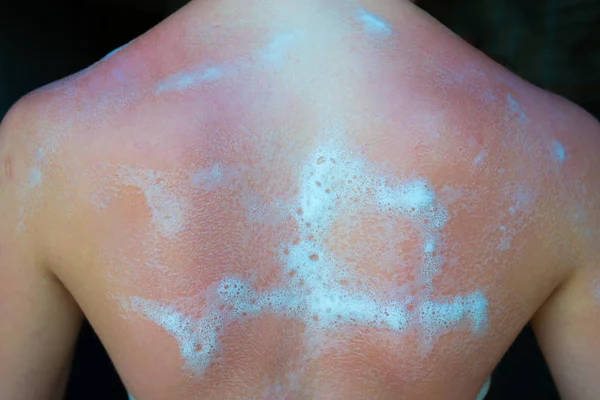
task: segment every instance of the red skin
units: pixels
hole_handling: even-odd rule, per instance
[[[473,398],[522,327],[575,267],[571,259],[590,259],[583,228],[576,219],[576,210],[592,212],[589,197],[598,196],[597,188],[584,192],[595,164],[583,155],[593,139],[574,137],[569,132],[592,125],[581,110],[524,82],[474,50],[410,3],[373,0],[360,4],[374,14],[385,16],[394,33],[382,39],[365,32],[350,6],[245,4],[220,2],[192,3],[117,53],[77,75],[33,93],[26,101],[38,119],[31,123],[32,139],[18,168],[6,157],[4,172],[10,181],[17,170],[28,171],[39,143],[53,142],[58,150],[45,160],[42,202],[25,195],[27,232],[93,325],[126,384],[138,400],[256,398],[279,378],[285,387],[287,374],[300,367],[300,391],[290,391],[286,399],[330,398],[357,399],[454,399]],[[483,290],[490,305],[487,331],[476,336],[468,328],[442,335],[426,353],[419,330],[402,335],[360,326],[322,357],[302,364],[301,322],[270,315],[231,325],[222,338],[223,358],[200,379],[186,374],[176,341],[154,323],[134,313],[127,314],[120,299],[131,296],[168,301],[183,297],[202,297],[203,290],[223,276],[223,264],[238,265],[238,272],[258,274],[265,288],[279,282],[281,267],[277,251],[280,242],[293,240],[295,228],[292,222],[284,230],[243,221],[243,194],[234,189],[191,195],[183,179],[170,178],[166,186],[190,201],[189,223],[176,240],[170,241],[147,229],[152,213],[140,188],[116,185],[114,174],[123,165],[174,175],[212,165],[247,165],[261,172],[247,177],[262,200],[271,201],[288,196],[304,159],[320,144],[319,132],[332,115],[346,122],[349,143],[384,174],[427,178],[452,217],[443,230],[446,264],[434,280],[435,296],[451,296]],[[286,59],[285,73],[260,64],[259,53],[274,35],[313,23],[340,37],[331,43],[306,46]],[[191,90],[156,94],[156,85],[170,75],[206,64],[233,66],[238,74]],[[367,236],[374,247],[386,238],[376,224],[365,221],[357,233],[335,224],[330,233],[332,251],[343,257],[344,249],[363,245]],[[390,266],[372,258],[366,249],[358,273],[386,283]],[[525,189],[534,199],[528,208],[509,214],[515,200],[505,190],[513,184]],[[112,185],[119,196],[102,211],[90,200],[102,185]],[[553,139],[562,141],[568,153],[567,162],[557,163],[550,150]],[[153,247],[168,271],[146,268],[148,246]],[[506,225],[512,234],[511,247],[505,251],[497,249]],[[507,95],[517,100],[527,117],[523,122],[507,103]],[[410,239],[399,251],[412,254],[420,239]],[[401,280],[412,281],[418,273],[414,269],[399,275]],[[472,163],[484,151],[486,155],[480,167]],[[44,233],[50,226],[58,232],[49,239]],[[407,260],[418,266],[417,254]]]

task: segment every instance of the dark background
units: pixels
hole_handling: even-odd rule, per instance
[[[581,105],[598,118],[600,114],[600,41],[600,2],[594,0],[417,0],[417,4],[485,53],[532,83],[561,95]],[[187,1],[183,0],[54,0],[31,2],[21,2],[17,0],[0,0],[0,119],[18,98],[36,88],[85,68],[111,51],[151,28]],[[558,399],[554,385],[531,330],[527,325],[494,372],[489,400],[506,399]],[[126,399],[126,393],[102,345],[86,321],[80,336],[66,398],[70,400]]]

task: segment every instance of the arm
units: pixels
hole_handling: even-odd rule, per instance
[[[595,298],[591,286],[592,282],[591,277],[587,272],[580,271],[557,290],[539,311],[533,320],[533,325],[537,335],[540,346],[549,365],[553,376],[562,398],[567,399],[593,400],[600,398],[600,298]]]
[[[577,141],[582,141],[582,148],[586,149],[582,156],[589,160],[583,174],[588,190],[586,194],[585,217],[578,220],[577,225],[573,227],[574,243],[578,243],[575,257],[571,258],[576,264],[576,269],[554,292],[536,314],[532,321],[540,346],[548,363],[559,391],[564,399],[592,400],[600,398],[600,250],[600,173],[600,165],[598,155],[600,151],[600,128],[596,121],[586,118],[590,122],[581,127],[582,123],[575,123],[574,128],[583,128],[578,133]],[[578,194],[571,194],[572,198],[577,198]]]
[[[71,357],[81,321],[81,314],[75,302],[55,276],[45,267],[46,261],[36,245],[33,235],[43,233],[43,227],[34,224],[24,231],[18,229],[21,202],[19,192],[20,182],[27,178],[26,155],[28,136],[24,121],[31,119],[21,101],[10,110],[0,128],[0,398],[4,400],[18,400],[57,399],[62,398],[68,377]]]

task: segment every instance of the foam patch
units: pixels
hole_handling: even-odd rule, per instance
[[[229,323],[267,314],[302,321],[311,340],[354,326],[363,326],[391,331],[399,335],[412,331],[421,333],[423,347],[427,347],[444,334],[467,324],[473,332],[483,332],[487,324],[488,300],[482,291],[450,297],[437,298],[432,282],[433,277],[440,273],[444,262],[440,249],[443,229],[449,219],[448,212],[438,199],[434,189],[426,178],[414,177],[403,179],[394,176],[377,174],[375,167],[350,150],[341,139],[332,138],[313,152],[300,167],[297,183],[299,191],[296,199],[288,203],[284,210],[296,223],[298,239],[290,243],[282,243],[279,255],[284,277],[279,286],[263,291],[255,290],[252,278],[228,275],[213,283],[204,294],[206,305],[198,317],[175,301],[171,303],[134,297],[123,305],[153,321],[176,339],[187,369],[202,376],[221,349],[219,337]],[[352,265],[345,264],[329,247],[326,239],[335,221],[349,217],[365,209],[374,211],[388,218],[403,218],[421,234],[417,269],[420,273],[419,281],[425,287],[416,294],[409,294],[403,290],[382,291],[380,287],[360,287],[353,284],[357,277]],[[223,175],[224,167],[215,164],[191,179],[198,185],[212,187]],[[261,266],[251,266],[247,271],[259,270]]]

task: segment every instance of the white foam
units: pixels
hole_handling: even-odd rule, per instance
[[[552,145],[555,158],[558,162],[562,163],[565,161],[566,157],[566,150],[564,146],[560,141],[556,140],[554,140]]]
[[[43,177],[42,173],[40,169],[36,167],[32,168],[31,168],[29,173],[28,180],[28,185],[29,189],[31,189],[41,185],[42,183]]]
[[[40,199],[40,195],[39,188],[43,185],[44,177],[43,169],[49,161],[47,155],[48,152],[44,146],[40,146],[36,151],[34,155],[33,166],[29,169],[26,180],[22,181],[19,187],[18,195],[21,201],[21,204],[19,210],[19,220],[16,231],[23,232],[26,226],[25,221],[26,217],[32,209],[34,203]]]
[[[437,301],[427,300],[420,304],[417,312],[420,320],[420,324],[428,336],[434,338],[440,335],[441,332],[448,331],[453,327],[465,319],[469,321],[474,332],[480,332],[486,326],[488,302],[482,292],[478,291],[467,296],[458,296],[451,298],[446,301]]]
[[[488,303],[482,291],[438,299],[433,294],[432,278],[441,271],[444,261],[440,248],[442,237],[441,232],[449,218],[448,212],[439,201],[431,184],[424,178],[401,179],[376,173],[376,168],[346,147],[342,139],[332,138],[314,152],[304,163],[298,177],[299,194],[296,199],[288,204],[287,213],[296,220],[298,240],[292,243],[282,243],[279,253],[283,268],[283,282],[281,286],[261,292],[254,289],[251,279],[235,276],[225,276],[210,287],[205,294],[207,303],[203,317],[195,319],[169,304],[134,298],[133,307],[161,326],[178,340],[182,356],[196,373],[203,374],[218,350],[219,343],[217,330],[229,322],[268,313],[304,322],[309,336],[320,337],[343,327],[359,325],[380,329],[388,329],[400,335],[414,328],[423,332],[424,346],[444,334],[460,327],[462,321],[467,321],[473,332],[481,332],[486,326]],[[354,266],[341,262],[325,243],[334,221],[346,218],[364,209],[377,211],[388,217],[403,218],[414,225],[421,234],[421,280],[429,285],[430,289],[416,296],[409,296],[400,287],[390,293],[381,289],[357,286]],[[206,184],[206,176],[220,176],[221,167],[212,167],[201,172],[200,185]],[[249,271],[260,270],[260,266],[250,266]]]
[[[217,315],[209,315],[205,318],[197,319],[187,316],[176,308],[156,301],[148,300],[137,297],[131,297],[129,304],[131,309],[144,315],[172,335],[178,342],[182,358],[186,361],[187,367],[193,370],[203,370],[207,367],[217,350],[218,340],[217,330],[222,324],[222,318]]]
[[[526,184],[517,184],[516,187],[512,194],[512,198],[513,202],[515,211],[527,211],[531,210],[532,205],[535,198],[535,192],[533,188],[526,187]]]
[[[508,236],[503,236],[497,246],[497,250],[501,252],[507,251],[511,248],[512,236],[513,235],[506,235]],[[500,229],[505,232],[507,230],[505,229]]]
[[[487,151],[481,151],[476,157],[473,162],[475,166],[476,165],[481,165],[482,162],[486,159],[488,155]]]
[[[185,211],[186,209],[185,200],[168,187],[168,178],[160,172],[151,170],[140,169],[136,169],[129,167],[121,167],[118,174],[118,184],[122,186],[127,185],[138,187],[143,193],[146,199],[147,205],[151,210],[153,222],[163,236],[170,239],[174,239],[184,228]]]
[[[261,54],[264,60],[273,63],[278,63],[284,60],[285,57],[289,52],[291,48],[298,40],[298,34],[289,32],[276,35],[265,47],[262,51]]]
[[[201,168],[194,172],[191,177],[192,183],[195,187],[202,188],[206,190],[211,190],[215,188],[220,184],[221,184],[225,176],[225,168],[219,163],[215,163],[210,166],[205,168]]]
[[[193,88],[199,87],[205,84],[215,82],[224,76],[224,72],[223,69],[216,67],[203,67],[196,70],[188,71],[182,71],[169,76],[160,82],[159,82],[155,91],[156,96],[166,92],[178,92],[187,90]]]
[[[359,18],[362,22],[365,29],[371,32],[378,34],[382,34],[386,35],[391,33],[392,30],[388,23],[383,19],[363,9],[361,9],[359,13]]]
[[[520,122],[526,122],[528,119],[527,115],[518,101],[509,93],[506,98],[508,105],[510,115],[516,118]]]

